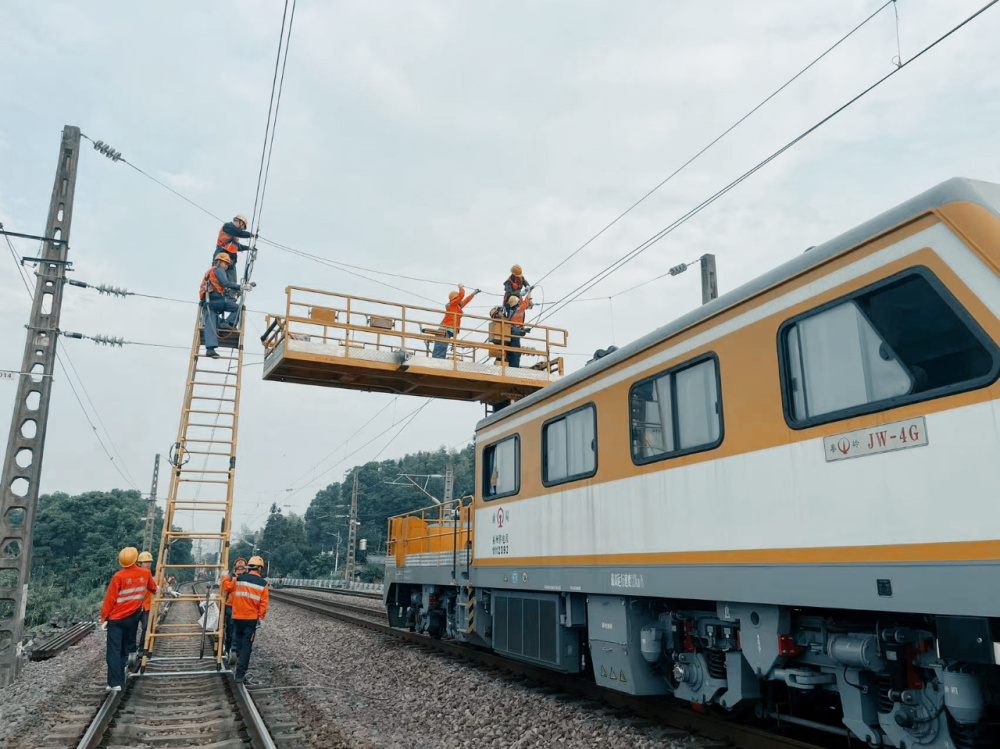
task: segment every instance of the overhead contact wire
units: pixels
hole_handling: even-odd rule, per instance
[[[661,188],[709,150],[745,121],[859,30],[896,0],[888,0],[886,2],[793,76],[775,90],[661,181],[594,235],[540,278],[539,283],[583,250],[635,209]]]
[[[537,322],[550,317],[575,298],[611,275],[667,235],[733,189],[765,166],[814,132],[872,91],[968,24],[995,4],[1000,0],[991,0],[977,11],[926,46],[913,56],[859,93],[743,174],[712,195],[592,277],[559,300],[559,306],[546,312]]]

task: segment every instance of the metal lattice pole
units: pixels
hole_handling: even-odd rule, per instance
[[[154,462],[152,481],[143,544],[143,550],[151,552],[153,539],[158,479],[158,474],[161,454],[156,454]]]
[[[63,131],[55,179],[44,236],[54,241],[45,241],[38,271],[21,372],[17,390],[0,487],[0,610],[6,609],[12,616],[0,616],[0,688],[9,685],[16,677],[21,667],[20,646],[24,623],[30,574],[33,525],[37,505],[61,309],[80,143],[80,129],[66,125]]]
[[[357,535],[357,508],[358,472],[355,470],[353,484],[347,556],[345,568],[345,582],[349,583],[354,581]]]

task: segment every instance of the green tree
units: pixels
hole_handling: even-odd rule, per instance
[[[80,609],[95,614],[111,576],[119,569],[118,552],[125,546],[141,547],[148,503],[137,491],[113,490],[109,492],[94,491],[72,496],[61,493],[40,496],[35,522],[33,542],[32,571],[26,617],[30,626],[42,623],[55,614]],[[162,524],[162,513],[157,509],[152,554],[157,556]]]

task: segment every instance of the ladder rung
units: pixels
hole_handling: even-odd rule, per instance
[[[189,437],[185,437],[185,442],[194,442],[210,444],[233,444],[233,440],[226,440],[204,439]]]
[[[186,426],[186,428],[195,427],[211,428],[232,429],[234,428],[234,425],[211,424],[191,423],[189,422]]]
[[[237,373],[228,371],[218,370],[210,370],[195,368],[193,373],[198,373],[220,375],[224,375],[228,380],[228,377],[237,375]],[[236,387],[236,383],[225,383],[203,382],[192,380],[188,380],[189,384],[202,385],[207,385],[219,387]]]
[[[235,417],[237,413],[233,412],[217,411],[198,409],[185,409],[184,412],[190,414],[208,414],[213,415]]]
[[[201,483],[224,484],[229,484],[229,481],[224,481],[207,479],[203,480],[197,479],[178,479],[178,483]]]
[[[231,470],[216,470],[194,469],[189,469],[181,468],[176,471],[179,475],[179,473],[190,473],[213,474],[227,474],[231,473]]]
[[[198,455],[217,456],[221,456],[232,457],[232,453],[228,452],[197,451],[193,450],[185,450],[184,452],[187,454]]]
[[[192,395],[190,400],[210,400],[222,402],[228,402],[235,403],[236,399],[234,398],[229,398],[214,396],[206,396]]]

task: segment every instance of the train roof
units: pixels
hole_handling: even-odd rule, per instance
[[[1000,217],[1000,184],[956,177],[943,182],[822,244],[811,248],[768,272],[664,325],[554,383],[516,402],[479,422],[476,430],[499,422],[543,400],[554,396],[602,372],[683,330],[728,308],[741,303],[764,290],[820,264],[841,252],[885,232],[918,215],[953,202],[967,202],[981,205]]]

